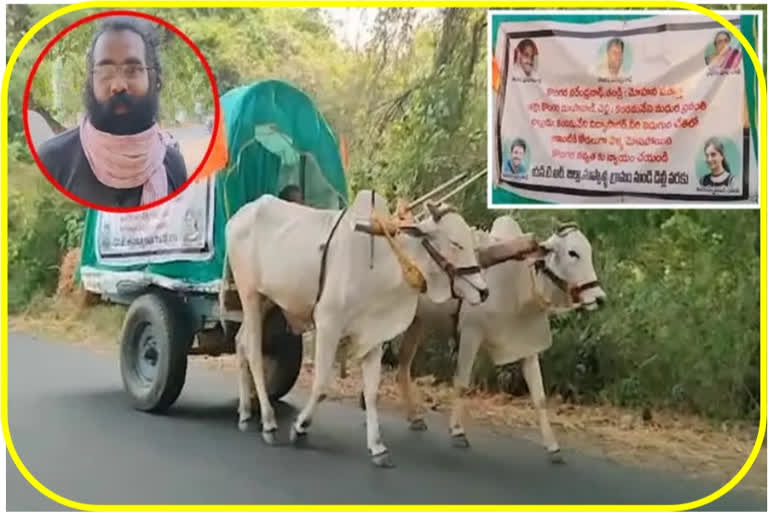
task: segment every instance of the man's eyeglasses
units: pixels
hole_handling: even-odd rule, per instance
[[[113,79],[120,73],[126,80],[134,80],[143,76],[146,71],[154,68],[146,66],[142,64],[132,64],[124,64],[120,65],[116,64],[105,64],[94,66],[93,71],[94,76],[97,80],[106,81]]]

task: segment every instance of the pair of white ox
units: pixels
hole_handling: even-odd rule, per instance
[[[447,305],[458,299],[463,303],[462,309],[480,307],[493,294],[501,295],[506,283],[497,279],[494,268],[502,269],[515,262],[495,263],[520,256],[519,227],[513,244],[490,233],[487,246],[476,247],[475,234],[454,209],[427,205],[431,215],[421,222],[399,222],[397,232],[388,238],[370,235],[373,215],[389,217],[386,199],[369,191],[361,191],[347,211],[318,210],[265,195],[240,209],[228,222],[226,232],[228,264],[242,303],[243,321],[235,339],[239,364],[239,428],[245,431],[252,416],[251,394],[255,391],[260,408],[262,437],[269,444],[274,444],[278,425],[267,394],[262,357],[261,323],[269,307],[279,306],[295,333],[315,328],[315,371],[309,399],[291,426],[290,439],[296,444],[305,441],[314,412],[325,391],[340,340],[347,338],[351,357],[361,360],[367,431],[367,445],[373,464],[384,467],[393,466],[387,449],[381,439],[376,403],[381,371],[382,344],[413,327],[422,305]],[[589,244],[577,230],[555,235],[542,244],[534,244],[533,258],[541,258],[548,275],[559,276],[563,283],[593,283],[579,288],[579,302],[592,308],[605,295],[596,283]],[[424,280],[419,287],[406,277],[408,263],[414,263]],[[468,346],[462,332],[470,315],[462,312],[459,324],[460,347]],[[476,354],[476,349],[460,348],[461,354]],[[483,271],[477,261],[489,267]],[[490,292],[486,280],[494,283]],[[478,347],[483,338],[473,341]]]

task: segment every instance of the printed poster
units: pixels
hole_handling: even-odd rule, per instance
[[[214,182],[211,178],[193,182],[178,196],[163,204],[148,210],[126,213],[99,212],[98,224],[95,238],[99,263],[122,265],[179,261],[202,260],[210,258],[213,253]]]
[[[586,24],[543,21],[501,22],[495,52],[501,75],[499,92],[495,97],[492,149],[495,184],[524,195],[529,191],[597,197],[635,196],[682,200],[743,200],[749,198],[749,174],[756,162],[750,162],[750,133],[745,127],[746,110],[745,85],[741,45],[722,25],[699,15],[667,15],[629,21],[608,21]],[[738,29],[739,18],[729,19]]]

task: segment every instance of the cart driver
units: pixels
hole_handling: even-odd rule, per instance
[[[303,195],[300,188],[296,185],[290,184],[283,188],[278,197],[283,200],[300,204],[304,204]]]

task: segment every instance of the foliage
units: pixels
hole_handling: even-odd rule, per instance
[[[75,126],[78,114],[83,112],[82,94],[85,77],[86,55],[100,19],[76,27],[61,38],[50,50],[40,64],[33,79],[30,95],[30,108],[49,115],[57,122],[67,127]],[[200,122],[213,112],[213,96],[209,81],[198,58],[190,47],[179,37],[164,27],[151,23],[152,36],[158,43],[158,53],[164,76],[169,77],[161,91],[159,121],[166,126],[189,120]],[[21,127],[21,104],[25,85],[33,64],[49,41],[62,30],[81,18],[102,11],[99,9],[88,9],[65,15],[48,24],[36,34],[21,53],[13,71],[9,95],[11,116],[9,120],[16,134]],[[37,19],[55,10],[60,6],[25,6],[9,11],[9,28],[14,28],[7,41],[7,51],[10,56],[12,36],[20,38]]]
[[[565,395],[573,394],[582,399],[605,399],[625,405],[641,406],[650,405],[675,407],[715,417],[757,416],[759,412],[759,257],[754,249],[754,238],[760,215],[755,211],[693,211],[578,212],[576,217],[596,247],[597,271],[609,294],[610,306],[596,315],[583,314],[553,322],[554,347],[543,357],[545,380]],[[631,226],[631,239],[613,236],[622,225]]]
[[[36,168],[16,163],[8,180],[11,185],[8,200],[8,223],[9,245],[8,251],[9,291],[9,310],[13,312],[24,306],[39,292],[50,293],[55,290],[61,258],[68,249],[79,246],[82,232],[83,209],[62,195],[50,185]]]

